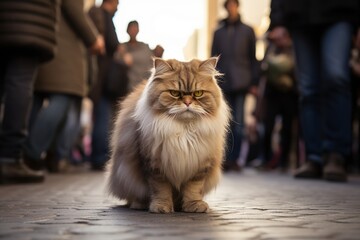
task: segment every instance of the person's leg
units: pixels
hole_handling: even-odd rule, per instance
[[[351,151],[351,82],[349,62],[351,47],[351,41],[353,29],[349,23],[341,22],[329,27],[325,32],[322,39],[322,55],[324,86],[324,117],[325,123],[323,148],[325,153],[326,152],[336,151],[344,156],[349,156]]]
[[[290,95],[296,93],[288,93],[288,94],[284,96],[281,107],[282,124],[281,133],[281,142],[280,140],[281,149],[280,166],[282,170],[286,170],[288,168],[289,164],[290,153],[293,139],[293,126],[295,114],[296,112],[297,104],[295,96]]]
[[[27,124],[33,95],[33,84],[37,71],[39,63],[36,57],[28,57],[12,56],[4,61],[0,61],[1,65],[1,90],[2,117],[0,135],[0,184],[15,183],[29,183],[42,182],[44,179],[44,172],[33,171],[24,164],[23,157],[23,151],[22,147],[26,137],[28,128]]]
[[[291,32],[294,44],[296,62],[297,78],[299,86],[299,111],[300,129],[301,129],[304,142],[306,154],[306,162],[295,171],[294,178],[322,178],[322,152],[321,148],[322,136],[322,111],[320,61],[320,42],[319,40],[320,32],[309,32],[301,30]]]
[[[273,131],[275,123],[275,119],[278,111],[278,108],[277,103],[271,96],[266,98],[267,102],[265,110],[264,121],[264,141],[263,145],[264,153],[264,162],[263,164],[265,168],[267,168],[273,154],[272,147],[272,141]]]
[[[112,102],[106,98],[102,97],[93,107],[93,125],[92,134],[91,151],[91,155],[90,159],[93,170],[101,170],[104,168],[105,164],[109,158],[109,135],[111,127],[112,113]]]
[[[40,111],[43,105],[46,98],[46,95],[42,93],[35,92],[33,96],[33,99],[32,106],[30,114],[28,127],[30,132],[30,130],[35,121],[36,117]]]
[[[18,57],[14,57],[9,59],[3,83],[5,93],[4,96],[4,101],[3,116],[0,134],[0,156],[18,159],[22,157],[22,146],[28,133],[28,121],[33,95],[33,83],[37,72],[38,64],[39,64],[36,58]]]
[[[82,98],[74,96],[69,109],[64,126],[59,134],[56,145],[56,156],[59,160],[64,158],[69,159],[71,150],[74,145],[77,138],[80,132],[80,122],[81,104]]]
[[[71,102],[67,113],[61,128],[58,132],[51,150],[52,152],[52,157],[47,159],[47,167],[50,172],[57,172],[65,170],[69,165],[70,158],[72,149],[79,134],[80,130],[80,115],[82,98],[77,96],[71,96]]]
[[[244,108],[245,94],[234,94],[227,96],[227,100],[230,106],[232,113],[232,119],[230,125],[230,131],[228,134],[227,143],[226,162],[225,160],[224,170],[240,170],[240,168],[237,164],[237,160],[239,156],[240,152],[244,126]]]
[[[321,103],[321,85],[320,62],[320,53],[319,48],[320,46],[318,38],[313,32],[296,31],[292,33],[297,64],[297,77],[299,85],[300,98],[299,115],[306,151],[307,159],[318,164],[322,165],[321,154],[322,154],[321,149],[322,114]]]
[[[233,135],[234,141],[234,146],[231,159],[235,160],[236,162],[238,158],[240,153],[241,147],[241,143],[243,138],[244,124],[244,113],[245,95],[243,94],[238,94],[235,96],[234,117],[234,129],[233,127],[234,133],[234,137]]]
[[[25,147],[25,153],[29,161],[29,164],[36,168],[44,165],[42,161],[47,151],[54,140],[65,118],[69,108],[71,101],[70,95],[53,93],[54,94],[49,94],[49,102],[47,106],[42,109],[36,117],[36,119],[32,127],[28,138]]]
[[[350,23],[343,22],[338,22],[325,30],[322,40],[322,64],[324,84],[324,89],[323,93],[324,101],[324,123],[323,144],[324,160],[326,164],[324,170],[324,178],[328,180],[339,181],[346,181],[345,159],[351,155],[352,139],[352,133],[351,116],[352,112],[351,105],[351,82],[349,61],[350,57],[352,35],[353,29]]]

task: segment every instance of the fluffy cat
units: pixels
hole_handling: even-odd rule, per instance
[[[127,201],[130,208],[139,209],[147,209],[151,212],[158,213],[169,213],[174,211],[195,212],[207,212],[209,208],[207,203],[203,199],[204,195],[216,186],[221,176],[221,168],[225,144],[225,138],[229,122],[229,108],[224,99],[216,78],[221,75],[216,69],[217,58],[214,57],[204,61],[196,60],[185,62],[155,58],[151,77],[132,92],[122,103],[115,124],[111,139],[111,157],[108,172],[108,182],[109,192],[116,197]]]

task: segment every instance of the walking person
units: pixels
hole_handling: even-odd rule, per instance
[[[258,106],[262,114],[257,114],[264,127],[263,148],[264,153],[263,160],[261,167],[265,170],[269,169],[278,168],[283,172],[286,172],[289,166],[291,148],[293,140],[293,131],[294,121],[297,115],[298,97],[295,74],[295,67],[292,41],[287,31],[284,31],[282,34],[273,39],[271,32],[268,35],[269,42],[262,64],[262,79],[260,84],[264,84],[264,92],[258,101],[260,106]],[[279,132],[279,146],[277,150],[274,149],[273,138],[276,121],[280,116],[281,120],[281,128]]]
[[[128,89],[122,89],[111,87],[113,82],[108,80],[118,80],[119,75],[123,75],[125,70],[118,65],[114,60],[115,53],[124,58],[126,63],[131,60],[129,58],[120,46],[113,21],[113,17],[117,10],[119,2],[118,0],[103,0],[103,1],[100,7],[93,6],[89,11],[89,15],[100,33],[104,36],[106,53],[103,55],[97,57],[98,69],[98,75],[89,95],[93,103],[92,126],[90,163],[93,170],[103,170],[109,157],[108,139],[112,128],[112,122],[115,112],[119,89],[122,94]],[[111,68],[112,66],[116,66],[116,68]]]
[[[357,35],[357,41],[360,42],[360,0],[330,0],[326,2],[306,0],[271,0],[271,22],[270,29],[274,36],[286,27],[291,34],[294,44],[299,85],[300,101],[300,119],[302,134],[304,139],[307,161],[294,173],[296,178],[323,178],[330,181],[337,181],[342,182],[347,180],[346,159],[350,156],[352,143],[351,122],[351,95],[349,62],[353,36]]]
[[[127,72],[129,80],[128,85],[128,92],[132,91],[135,87],[138,84],[144,80],[150,78],[151,70],[153,63],[152,57],[162,57],[164,50],[159,44],[154,49],[150,49],[149,45],[145,43],[138,40],[137,36],[140,30],[138,22],[134,20],[129,22],[127,28],[127,32],[129,36],[129,41],[121,44],[121,48],[124,53],[132,59],[127,63],[128,68]],[[125,60],[120,58],[120,62]]]
[[[214,33],[211,54],[213,56],[220,56],[217,66],[218,70],[224,74],[224,78],[219,83],[230,106],[232,111],[232,120],[230,128],[231,132],[228,135],[226,160],[224,166],[224,171],[231,170],[239,171],[241,169],[237,162],[240,152],[240,148],[243,135],[244,123],[244,107],[245,97],[248,91],[255,91],[258,79],[258,63],[255,56],[255,49],[256,39],[254,31],[251,27],[242,22],[239,13],[239,6],[240,4],[238,0],[226,0],[224,6],[227,12],[228,16],[220,22],[218,29]]]
[[[42,182],[45,174],[41,171],[34,171],[24,164],[24,152],[23,145],[28,133],[28,120],[33,94],[33,86],[40,64],[50,60],[54,57],[56,45],[56,22],[58,18],[57,14],[58,6],[55,0],[50,0],[45,2],[41,2],[33,0],[20,0],[16,1],[8,0],[1,1],[0,22],[0,88],[1,110],[2,114],[1,118],[0,141],[0,184],[7,183],[21,183]]]
[[[86,46],[95,54],[100,54],[104,52],[104,44],[102,36],[98,33],[83,8],[83,0],[78,1],[68,0],[62,0],[61,5],[61,18],[59,24],[59,30],[57,35],[58,45],[58,53],[53,60],[41,66],[38,76],[35,83],[35,94],[29,135],[26,142],[25,151],[27,163],[34,169],[42,169],[45,165],[45,157],[52,143],[57,142],[59,134],[63,131],[64,123],[69,113],[70,107],[73,104],[80,103],[87,92],[86,62]],[[60,159],[56,158],[49,160],[54,162],[56,172],[56,165]],[[46,105],[43,104],[47,101]]]

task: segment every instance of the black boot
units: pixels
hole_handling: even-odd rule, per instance
[[[0,184],[23,183],[36,183],[43,182],[45,177],[43,171],[36,171],[32,170],[27,166],[25,164],[23,160],[24,159],[10,159],[0,158]]]

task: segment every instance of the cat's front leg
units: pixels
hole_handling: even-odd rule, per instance
[[[155,213],[170,213],[174,212],[172,193],[172,187],[170,183],[163,178],[156,176],[154,176],[150,178],[149,182],[151,194],[151,199],[149,209],[150,212]]]
[[[204,195],[204,178],[199,179],[197,178],[193,178],[195,179],[191,180],[184,185],[182,189],[183,200],[182,207],[182,211],[186,212],[201,213],[207,212],[209,211],[209,207],[207,203],[206,202],[202,200]]]

